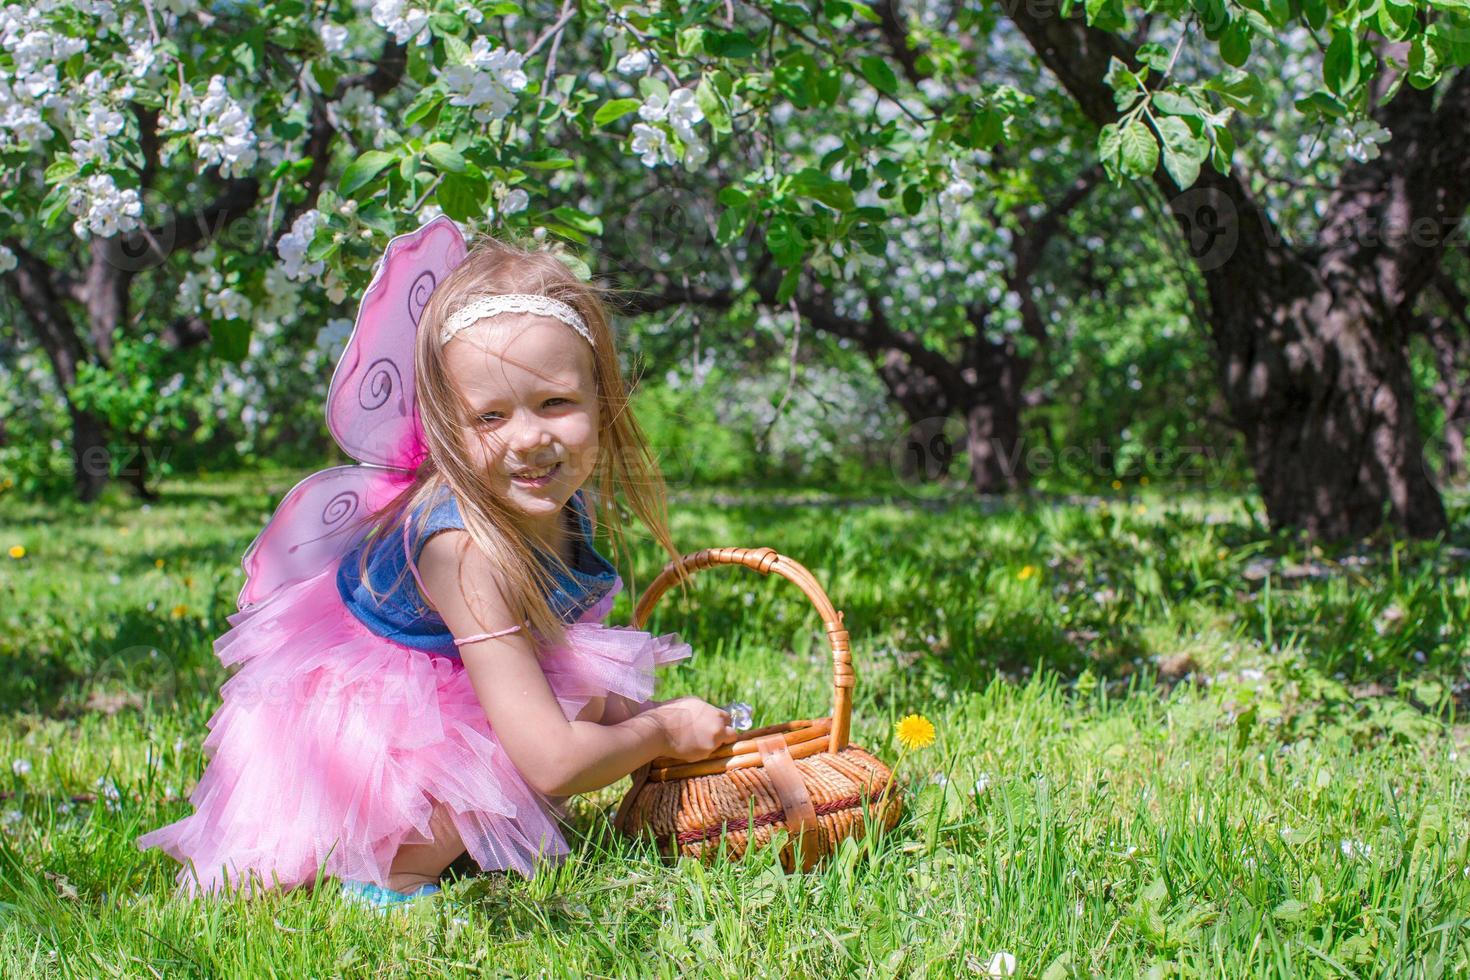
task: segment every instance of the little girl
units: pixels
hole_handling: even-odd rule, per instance
[[[214,648],[224,663],[242,668],[226,682],[204,746],[211,760],[191,798],[195,813],[138,839],[187,863],[178,880],[188,890],[292,888],[326,875],[341,878],[348,893],[380,906],[434,893],[442,870],[467,850],[481,868],[533,873],[535,859],[559,859],[569,851],[557,825],[567,796],[607,786],[658,756],[697,760],[738,737],[728,713],[697,698],[652,702],[653,668],[690,655],[676,636],[602,624],[623,581],[593,543],[594,508],[585,485],[594,480],[600,502],[619,492],[668,554],[677,557],[667,526],[664,486],[645,438],[631,414],[603,299],[553,256],[492,241],[480,244],[439,279],[400,332],[413,331],[414,433],[422,457],[404,471],[404,486],[341,558],[233,615]],[[607,507],[615,555],[624,538],[615,507]],[[378,477],[359,465],[340,470]]]

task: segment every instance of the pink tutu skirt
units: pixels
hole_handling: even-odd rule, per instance
[[[293,888],[324,875],[385,885],[391,863],[400,846],[431,841],[430,819],[436,801],[444,805],[469,854],[484,870],[513,869],[529,877],[538,859],[561,859],[569,850],[557,823],[566,816],[562,800],[533,791],[496,739],[460,660],[416,650],[372,633],[346,609],[338,595],[334,568],[285,589],[265,604],[229,616],[232,627],[214,646],[224,664],[242,666],[221,688],[222,705],[211,718],[204,751],[211,761],[190,798],[193,814],[138,838],[140,848],[158,847],[185,864],[177,880],[189,894],[226,888]],[[675,635],[602,625],[617,589],[566,630],[566,643],[540,654],[545,675],[569,721],[594,698],[616,694],[638,704],[653,697],[655,667],[689,657],[690,648]]]

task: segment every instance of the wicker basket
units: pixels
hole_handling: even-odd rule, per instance
[[[860,837],[867,827],[892,828],[901,813],[901,793],[890,769],[862,748],[848,743],[854,676],[843,617],[805,566],[770,549],[718,548],[699,551],[682,559],[687,570],[696,571],[718,565],[740,565],[765,575],[774,572],[796,584],[821,614],[831,646],[833,661],[833,707],[831,717],[791,721],[754,730],[702,760],[691,762],[659,757],[633,774],[633,784],[616,812],[615,826],[630,837],[653,833],[666,853],[705,858],[717,855],[723,837],[726,857],[739,858],[751,845],[764,846],[781,826],[791,832],[779,858],[789,871],[799,862],[804,870],[835,850],[845,837]],[[655,603],[677,578],[672,561],[649,586],[634,610],[635,626],[643,628]]]

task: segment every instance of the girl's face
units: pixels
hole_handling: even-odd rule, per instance
[[[448,374],[471,408],[467,444],[472,463],[495,493],[525,515],[527,529],[543,539],[556,540],[560,513],[575,491],[591,476],[597,457],[599,415],[592,348],[575,330],[555,318],[526,314],[503,314],[482,320],[458,333],[444,349]]]

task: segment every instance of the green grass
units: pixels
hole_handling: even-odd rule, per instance
[[[614,839],[607,822],[622,786],[578,799],[572,860],[535,878],[458,874],[439,900],[387,919],[344,905],[334,887],[247,902],[176,899],[169,858],[135,849],[135,836],[189,811],[184,798],[203,767],[199,747],[223,672],[210,653],[240,586],[238,559],[292,474],[170,483],[146,512],[119,494],[92,508],[0,498],[0,549],[22,544],[28,554],[0,566],[0,972],[4,976],[792,975],[982,975],[995,953],[1012,953],[1020,976],[1449,976],[1470,972],[1470,732],[1464,725],[1470,594],[1464,550],[1384,541],[1349,552],[1314,552],[1264,532],[1247,501],[1166,494],[989,507],[903,502],[771,507],[749,493],[718,505],[702,494],[674,506],[676,539],[690,550],[715,544],[772,545],[809,566],[847,616],[858,672],[853,739],[893,762],[892,722],[914,710],[936,722],[939,742],[902,759],[910,805],[896,832],[846,849],[815,874],[784,875],[768,853],[709,867],[661,862],[648,846]],[[660,692],[752,701],[759,723],[825,714],[829,692],[820,623],[792,584],[732,568],[703,572],[690,602],[666,595],[650,628],[680,631],[697,649],[695,661],[668,674]],[[636,570],[645,585],[660,562],[645,546]],[[631,605],[625,592],[610,621],[626,623]]]

